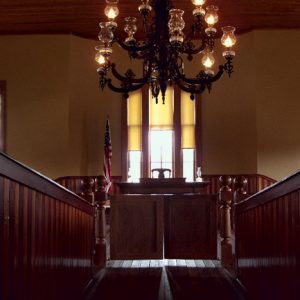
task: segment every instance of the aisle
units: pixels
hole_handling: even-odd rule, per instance
[[[227,270],[221,267],[219,261],[205,260],[175,260],[138,260],[112,261],[108,262],[106,269],[99,272],[93,287],[85,298],[87,300],[115,300],[119,299],[158,300],[189,300],[204,299],[241,300],[246,299],[242,290],[235,280],[231,277]]]

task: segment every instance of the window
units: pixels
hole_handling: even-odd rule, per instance
[[[186,179],[186,181],[190,182],[194,181],[194,171],[195,167],[194,160],[194,149],[182,149],[183,173],[183,177],[187,178]]]
[[[174,127],[173,129],[174,101],[174,92],[173,88],[169,87],[166,92],[165,100],[165,104],[162,104],[162,100],[160,95],[157,104],[152,97],[151,92],[149,92],[149,126],[150,162],[150,170],[158,168],[166,168],[171,170],[171,177],[172,177],[174,150],[173,152],[174,147],[173,143],[174,139],[173,135]],[[152,174],[157,178],[158,174]]]
[[[173,130],[151,130],[150,133],[150,170],[157,168],[166,168],[171,170],[171,176],[172,178],[173,160]],[[158,173],[154,173],[152,177],[158,177]]]
[[[128,177],[128,181],[131,182],[139,182],[139,178],[141,177],[141,151],[130,151],[128,152],[129,158],[129,162]]]
[[[141,112],[142,105],[142,101],[139,91],[131,94],[127,105],[128,117],[127,115],[128,125],[128,181],[134,182],[138,182],[141,175],[142,141],[142,110]]]
[[[5,104],[6,98],[5,100],[6,94],[6,82],[4,81],[0,81],[0,151],[4,152],[5,150]]]
[[[195,146],[195,102],[190,100],[189,94],[182,92],[181,93],[181,139],[182,159],[183,177],[185,177],[187,181],[194,181],[195,167],[195,158],[194,154]]]
[[[167,90],[165,104],[160,99],[158,104],[152,99],[151,92],[146,88],[141,91],[131,93],[125,109],[126,117],[123,122],[127,123],[125,134],[127,140],[123,144],[123,151],[127,154],[127,158],[122,154],[123,160],[127,160],[122,165],[122,177],[132,182],[138,182],[140,177],[151,177],[152,173],[151,170],[157,168],[167,168],[171,170],[171,177],[185,177],[187,181],[194,181],[196,167],[201,166],[200,162],[200,144],[199,140],[201,136],[199,128],[200,112],[200,102],[190,101],[190,95],[170,86]],[[157,177],[159,172],[155,172],[152,176]]]

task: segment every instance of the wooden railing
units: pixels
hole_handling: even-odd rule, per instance
[[[93,210],[91,205],[78,196],[5,155],[0,153],[0,273],[0,299],[7,299],[78,299],[80,295],[92,276],[93,252]]]
[[[269,188],[235,205],[236,248],[237,267],[239,280],[245,285],[253,299],[299,299],[300,289],[300,171],[281,181]]]
[[[234,174],[223,174],[221,175],[204,175],[202,176],[204,181],[209,181],[210,185],[206,188],[206,193],[210,194],[214,194],[218,193],[221,187],[220,176],[228,176],[232,178],[232,179],[236,178],[241,177],[245,178],[247,182],[247,192],[248,194],[252,194],[256,193],[269,186],[276,182],[276,181],[270,178],[263,175],[257,174],[238,174],[240,175]],[[234,184],[234,180],[233,180],[230,186],[234,192],[235,189]]]
[[[276,182],[276,181],[268,177],[262,175],[256,174],[248,174],[246,175],[226,175],[232,178],[239,177],[244,177],[247,181],[247,194],[253,194],[258,192]],[[66,177],[61,177],[55,180],[57,182],[68,189],[78,194],[82,194],[82,180],[85,180],[89,178],[93,179],[95,183],[95,191],[97,188],[97,186],[100,186],[104,176],[68,176]],[[203,175],[203,181],[209,181],[210,185],[204,190],[208,194],[217,194],[221,188],[221,184],[219,180],[220,176],[225,176],[223,175]],[[118,182],[122,181],[120,176],[114,176],[113,179],[114,182]],[[233,186],[232,190],[235,190]]]
[[[83,186],[82,182],[85,181],[92,179],[94,182],[92,188],[93,191],[97,191],[101,187],[104,177],[102,176],[65,176],[67,177],[62,177],[55,179],[56,182],[68,189],[79,195],[81,195],[83,191]],[[113,182],[117,182],[121,181],[121,177],[119,176],[113,176]]]

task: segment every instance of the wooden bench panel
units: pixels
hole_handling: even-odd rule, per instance
[[[200,195],[173,195],[165,197],[165,258],[171,258],[194,259],[217,259],[217,217],[216,196]]]
[[[163,257],[163,196],[131,195],[117,195],[111,202],[112,215],[111,226],[111,259],[158,259]]]

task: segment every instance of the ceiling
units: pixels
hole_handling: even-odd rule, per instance
[[[105,6],[105,0],[22,0],[0,0],[0,34],[27,34],[70,33],[80,36],[97,39],[99,29],[98,24],[101,20],[105,20],[103,11]],[[238,33],[249,31],[255,29],[268,29],[300,28],[300,0],[208,0],[206,4],[214,4],[220,7],[220,19],[219,26],[230,25],[237,27]],[[119,0],[120,16],[116,19],[122,29],[123,20],[125,16],[139,16],[137,8],[140,3],[140,0]],[[184,19],[187,24],[192,22],[192,14],[193,6],[190,0],[173,0],[173,7],[185,9]]]

